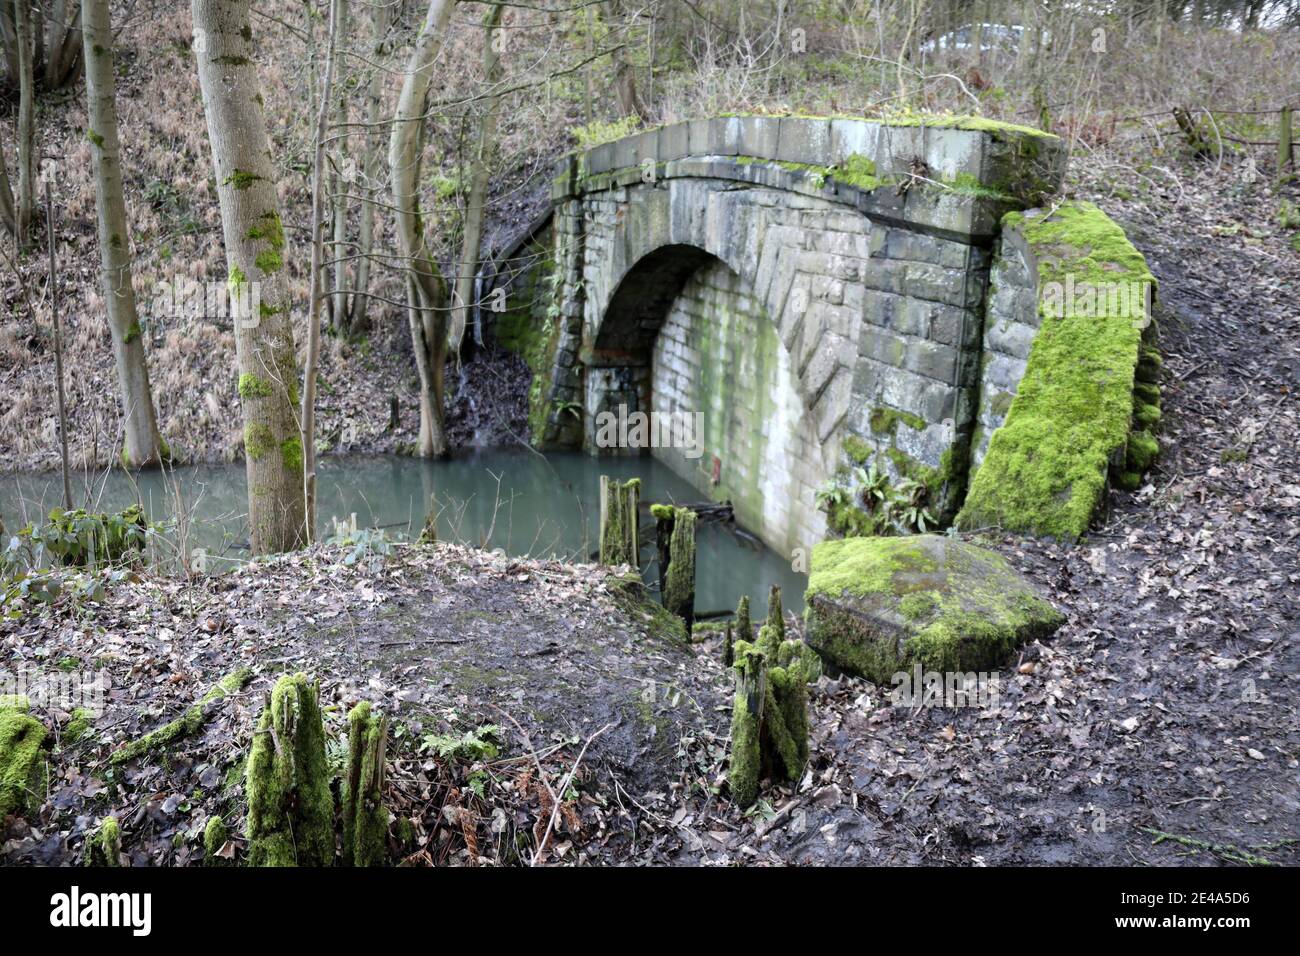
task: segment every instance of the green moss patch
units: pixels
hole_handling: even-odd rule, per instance
[[[103,819],[87,840],[84,862],[87,866],[98,867],[116,867],[121,865],[121,828],[116,818],[109,816]]]
[[[996,553],[948,536],[922,535],[897,538],[856,538],[824,542],[814,548],[806,600],[807,642],[824,658],[843,670],[883,684],[918,663],[927,671],[964,672],[996,669],[1019,644],[1052,633],[1064,618]]]
[[[271,383],[254,374],[248,372],[240,374],[238,381],[238,391],[241,397],[245,398],[260,397],[269,397],[274,393]]]
[[[527,276],[516,282],[506,301],[506,310],[496,320],[496,336],[499,344],[522,357],[532,372],[529,394],[530,437],[533,444],[541,445],[552,408],[549,399],[555,357],[563,323],[559,310],[561,287],[548,231],[520,252],[521,257],[532,259],[534,263]]]
[[[17,709],[0,709],[0,821],[11,814],[20,815],[39,806],[43,797],[45,770],[43,747],[47,731],[40,722],[26,713]]]
[[[1143,470],[1154,456],[1148,443],[1142,440],[1132,463],[1125,465],[1136,413],[1134,386],[1140,364],[1151,365],[1142,347],[1143,329],[1149,325],[1144,301],[1135,302],[1128,314],[1106,315],[1090,309],[1042,307],[1046,283],[1079,287],[1113,283],[1154,286],[1154,280],[1141,254],[1130,244],[1122,229],[1092,203],[1065,203],[1048,216],[1033,218],[1011,213],[1003,221],[1004,228],[1019,228],[1038,261],[1041,325],[1033,343],[1023,379],[1007,413],[1005,424],[993,433],[987,455],[972,480],[959,521],[966,528],[990,526],[1071,540],[1081,537],[1104,498],[1112,466],[1117,472]],[[1144,410],[1140,415],[1149,421],[1153,413]]]
[[[154,750],[164,748],[199,731],[207,720],[213,706],[243,688],[251,678],[253,672],[248,668],[241,668],[223,678],[207,692],[180,717],[135,740],[113,753],[110,762],[115,765],[140,757]]]

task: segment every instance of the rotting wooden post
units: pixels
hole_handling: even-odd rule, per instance
[[[1293,155],[1293,111],[1291,107],[1282,107],[1279,130],[1277,170],[1277,182],[1280,187],[1294,170]]]
[[[765,702],[766,662],[761,652],[749,649],[748,645],[734,667],[736,685],[734,697],[731,731],[731,756],[729,770],[729,785],[733,801],[742,807],[749,807],[758,797],[762,760],[761,733]]]
[[[382,803],[388,734],[388,720],[386,716],[373,713],[368,702],[362,701],[349,714],[349,741],[348,770],[343,789],[343,847],[345,864],[359,867],[374,866],[383,863],[387,854],[387,836],[389,813]]]
[[[610,524],[611,516],[616,513],[611,497],[615,494],[616,483],[612,482],[608,476],[602,474],[600,478],[599,497],[600,516],[599,521],[599,563],[604,564],[615,563],[610,560],[613,556],[612,552],[617,549],[617,536],[611,534]]]
[[[785,640],[785,625],[780,586],[773,584],[770,588],[768,602],[768,613],[766,624],[772,627],[776,639],[778,643]]]
[[[750,604],[749,595],[740,597],[736,613],[736,640],[750,642],[754,639],[750,614]]]
[[[662,504],[655,504],[650,507],[651,514],[655,520],[656,544],[659,590],[661,596],[666,593],[667,583],[667,571],[670,560],[670,542],[675,520],[675,510],[672,505]]]
[[[600,482],[600,499],[599,562],[604,565],[628,564],[639,570],[639,536],[638,517],[640,480],[635,478],[621,484],[602,474]]]
[[[692,631],[694,622],[695,590],[695,542],[696,514],[688,508],[675,509],[672,533],[669,543],[669,557],[663,599],[664,608],[681,618],[685,624],[688,638]]]
[[[390,413],[387,431],[391,432],[396,432],[400,426],[400,404],[397,395],[390,395]]]
[[[730,668],[734,663],[734,649],[732,624],[729,621],[726,625],[723,652],[723,665]]]
[[[639,571],[640,567],[639,554],[639,499],[640,479],[633,479],[624,483],[624,499],[625,515],[623,527],[625,542],[624,546],[627,557],[627,562]]]

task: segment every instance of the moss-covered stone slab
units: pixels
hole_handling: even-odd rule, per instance
[[[1112,482],[1134,488],[1159,451],[1152,433],[1160,418],[1158,387],[1139,387],[1154,380],[1160,363],[1146,297],[1156,283],[1141,253],[1129,241],[1122,228],[1091,202],[1066,202],[1046,212],[1010,213],[1003,220],[1004,235],[1020,236],[1037,280],[1038,326],[1024,372],[1001,427],[992,434],[984,460],[973,473],[958,524],[965,529],[992,527],[1072,541],[1084,534]]]
[[[847,672],[882,684],[920,664],[926,671],[963,672],[994,670],[1022,643],[1051,634],[1065,619],[1001,555],[949,536],[851,538],[824,542],[813,549],[807,598],[807,642],[828,662]]]

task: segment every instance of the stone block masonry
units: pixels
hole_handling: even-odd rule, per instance
[[[595,418],[600,411],[704,413],[706,455],[692,460],[671,447],[650,449],[707,494],[733,500],[739,519],[782,553],[808,548],[826,536],[826,518],[816,509],[816,490],[873,461],[895,483],[908,476],[932,488],[931,510],[951,519],[962,502],[967,465],[997,418],[987,399],[990,376],[1002,375],[1011,392],[1031,330],[985,328],[985,303],[996,297],[1000,316],[1024,305],[1012,256],[994,248],[1004,213],[1032,206],[1059,187],[1064,149],[1054,135],[974,118],[941,117],[892,123],[836,118],[730,116],[660,127],[568,156],[553,181],[557,311],[562,317],[547,395],[550,406],[543,436],[552,445],[595,447]]]

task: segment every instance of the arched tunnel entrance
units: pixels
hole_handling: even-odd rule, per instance
[[[738,522],[786,556],[824,537],[824,516],[816,507],[816,491],[830,476],[828,457],[798,390],[790,355],[749,282],[712,254],[691,246],[675,245],[652,251],[631,268],[613,294],[587,364],[588,447],[598,454],[652,454],[713,499],[732,501]],[[621,441],[611,446],[608,433],[600,435],[600,425],[643,412],[651,426],[645,443]]]

